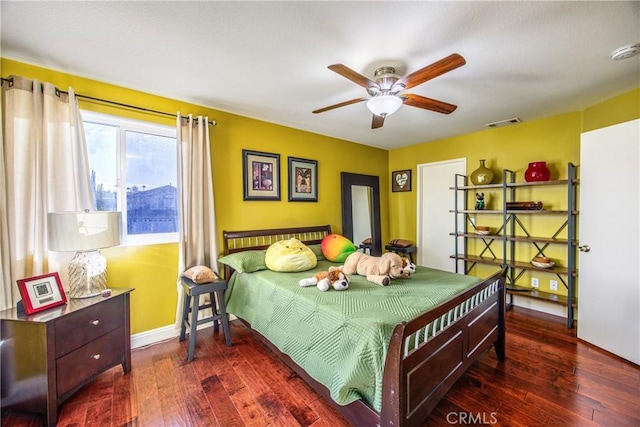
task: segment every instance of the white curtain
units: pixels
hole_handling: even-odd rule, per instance
[[[200,116],[194,118],[191,114],[183,118],[178,112],[177,118],[178,167],[179,233],[179,260],[178,271],[180,275],[187,269],[196,265],[205,265],[217,272],[217,234],[215,224],[215,217],[208,118]],[[184,298],[179,276],[177,282],[178,301],[176,313],[176,327],[180,327]]]
[[[75,211],[87,209],[94,210],[94,201],[91,188],[89,164],[82,121],[73,89],[69,88],[67,93],[62,92],[51,84],[16,76],[2,81],[2,156],[0,160],[0,170],[5,181],[0,188],[0,206],[2,217],[0,224],[2,267],[0,294],[0,309],[13,307],[20,298],[16,283],[18,279],[58,270],[61,255],[49,252],[47,248],[47,213],[55,211]]]

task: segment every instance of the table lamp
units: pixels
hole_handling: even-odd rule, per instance
[[[106,258],[100,253],[98,249],[120,245],[120,233],[121,213],[108,211],[91,211],[87,210],[83,212],[54,212],[48,213],[48,237],[49,251],[76,251],[75,255],[70,262],[68,269],[69,275],[69,286],[68,297],[73,298],[86,298],[95,296],[100,294],[102,290],[107,289],[106,266]]]

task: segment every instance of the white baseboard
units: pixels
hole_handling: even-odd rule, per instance
[[[133,349],[146,346],[179,336],[180,330],[173,325],[174,324],[132,335],[131,338],[131,348]]]
[[[522,297],[517,295],[513,295],[513,305],[530,309],[542,312],[548,314],[557,316],[565,318],[567,317],[567,307],[562,305],[532,298]],[[507,297],[507,301],[510,299]]]
[[[134,349],[150,345],[173,338],[178,337],[180,333],[180,329],[175,327],[176,326],[172,324],[166,326],[143,332],[135,334],[131,336],[131,348]],[[212,327],[212,323],[208,322],[197,327],[198,330],[208,327]],[[229,315],[229,321],[236,319],[234,315]]]

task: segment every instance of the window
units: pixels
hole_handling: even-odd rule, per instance
[[[82,111],[91,172],[91,182],[98,211],[122,211],[123,244],[144,244],[174,242],[178,241],[177,154],[176,128]]]

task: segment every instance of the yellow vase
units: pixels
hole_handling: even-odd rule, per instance
[[[471,182],[475,185],[482,185],[491,184],[493,180],[495,175],[493,171],[485,166],[485,159],[480,160],[480,164],[479,168],[475,170],[471,173],[470,178]]]

